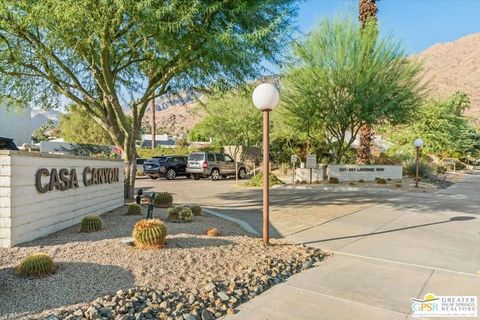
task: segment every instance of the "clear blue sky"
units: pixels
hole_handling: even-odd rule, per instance
[[[379,21],[383,33],[391,34],[402,41],[408,53],[415,53],[423,50],[438,42],[447,42],[475,32],[480,32],[480,0],[380,0],[378,4],[379,10]],[[308,0],[301,3],[298,18],[298,24],[302,32],[308,33],[322,17],[334,15],[340,13],[351,12],[356,15],[358,11],[358,0]]]

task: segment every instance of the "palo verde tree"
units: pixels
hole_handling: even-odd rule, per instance
[[[287,41],[292,18],[298,8],[294,0],[273,0],[269,1],[237,0],[210,1],[204,0],[33,0],[5,0],[0,2],[0,95],[15,101],[19,104],[52,107],[58,106],[60,96],[65,97],[88,113],[99,125],[103,126],[114,143],[122,150],[125,163],[125,198],[133,197],[135,174],[135,139],[150,100],[168,93],[186,90],[200,90],[214,86],[227,86],[257,77],[260,72],[260,63],[266,59],[275,62]]]
[[[420,81],[421,66],[416,62],[407,58],[399,43],[389,38],[378,38],[375,26],[365,26],[361,32],[356,21],[348,18],[325,19],[311,32],[304,42],[296,44],[293,49],[295,61],[287,70],[283,85],[281,110],[286,125],[291,127],[293,131],[305,131],[312,140],[324,137],[334,152],[333,161],[339,163],[350,149],[361,127],[365,124],[373,125],[381,122],[396,123],[404,122],[411,116],[421,99],[422,88]],[[364,59],[365,55],[371,52],[371,59]]]

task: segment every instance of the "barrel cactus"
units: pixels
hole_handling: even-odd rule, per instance
[[[141,215],[142,213],[142,207],[140,205],[136,204],[132,204],[128,206],[127,216],[128,215]]]
[[[93,232],[98,231],[102,229],[102,221],[100,217],[95,215],[86,215],[81,221],[80,232]]]
[[[164,193],[158,193],[155,198],[154,200],[154,204],[156,207],[167,208],[171,207],[172,206],[173,198],[171,194],[167,192],[162,192]]]
[[[172,222],[177,222],[181,223],[190,222],[192,221],[193,214],[191,209],[190,208],[177,206],[178,207],[175,207],[171,208],[167,211],[168,215],[167,221]]]
[[[157,219],[142,219],[135,224],[132,235],[134,242],[137,247],[144,248],[156,248],[164,246],[167,233],[166,227],[164,223]]]
[[[27,277],[39,277],[47,275],[54,273],[56,269],[55,265],[53,261],[48,254],[42,253],[34,253],[29,255],[22,260],[17,268],[17,272],[22,276]]]
[[[202,208],[198,205],[193,205],[189,207],[192,212],[194,216],[201,216],[202,214]]]

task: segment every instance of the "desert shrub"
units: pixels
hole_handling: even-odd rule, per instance
[[[339,183],[339,179],[336,177],[330,177],[328,181],[329,184],[337,184]]]
[[[189,207],[192,212],[194,216],[201,216],[202,214],[202,208],[198,205],[192,205]]]
[[[395,187],[400,188],[402,187],[402,184],[401,183],[397,183],[396,182]]]
[[[192,210],[190,208],[177,206],[172,208],[171,208],[167,210],[168,216],[167,221],[172,222],[184,223],[193,221],[192,220],[193,216]]]
[[[212,237],[216,237],[220,234],[219,233],[217,228],[209,228],[206,232],[207,235]]]
[[[132,235],[134,242],[137,247],[144,248],[151,248],[160,247],[164,246],[167,233],[166,225],[161,221],[157,219],[142,219],[135,224],[133,230]]]
[[[354,186],[356,184],[352,182],[349,183],[350,186]]]
[[[376,178],[376,183],[379,184],[385,185],[387,183],[385,179],[383,178],[378,178],[377,180]]]
[[[56,269],[55,265],[53,261],[48,254],[42,253],[34,253],[29,255],[22,260],[17,268],[17,272],[22,276],[27,277],[39,277],[54,273]]]
[[[102,229],[102,221],[100,217],[95,215],[87,215],[81,220],[80,227],[80,232],[94,232],[98,231]]]
[[[416,163],[415,159],[411,159],[407,160],[402,163],[403,167],[403,174],[409,176],[415,176],[416,174]],[[428,164],[422,160],[421,160],[419,164],[419,176],[422,177],[427,177],[431,174],[430,172],[430,168]]]
[[[263,186],[263,173],[259,173],[243,185],[245,186],[250,187],[258,187]],[[276,185],[284,184],[285,183],[272,173],[270,173],[269,176],[269,185],[270,187]]]
[[[167,192],[163,192],[157,194],[154,200],[154,204],[156,207],[167,208],[171,207],[173,202],[173,198],[171,194]]]
[[[141,215],[142,213],[142,207],[140,205],[136,204],[132,204],[128,206],[127,216],[128,215]]]
[[[309,183],[305,180],[303,180],[299,183],[302,184],[307,184]]]
[[[361,179],[357,182],[362,183],[364,183],[364,181],[365,180]]]

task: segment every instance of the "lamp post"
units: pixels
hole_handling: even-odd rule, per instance
[[[423,140],[420,138],[418,138],[414,140],[413,144],[416,148],[416,176],[415,185],[416,189],[418,187],[419,177],[419,167],[420,155],[420,151],[423,145]]]
[[[263,112],[263,240],[267,245],[269,242],[269,168],[269,112],[277,106],[279,102],[279,93],[276,87],[272,84],[267,83],[263,83],[256,87],[252,95],[253,102],[256,108]]]

